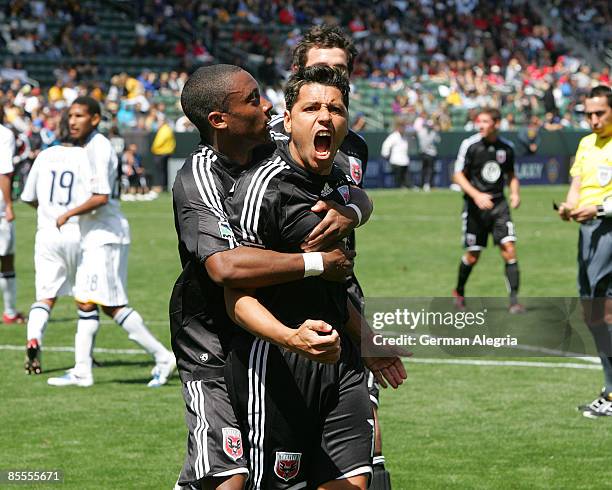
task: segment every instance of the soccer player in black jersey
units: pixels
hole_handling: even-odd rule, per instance
[[[518,303],[519,273],[515,246],[516,236],[508,205],[504,195],[504,186],[507,181],[510,192],[510,205],[514,210],[520,205],[519,182],[514,172],[514,149],[512,144],[498,135],[501,114],[497,109],[485,108],[479,111],[476,122],[479,133],[465,139],[461,144],[455,165],[454,181],[460,186],[464,193],[463,226],[463,245],[466,251],[461,260],[456,288],[453,292],[456,306],[461,309],[465,308],[465,285],[474,266],[478,261],[482,248],[486,247],[489,233],[493,235],[494,244],[499,246],[505,265],[505,272],[510,299],[509,312],[520,313],[524,311],[523,306]]]
[[[354,342],[359,340],[361,321],[359,311],[348,301],[346,286],[329,282],[317,277],[310,277],[277,287],[259,288],[256,297],[283,323],[270,325],[270,320],[252,312],[249,305],[255,299],[249,293],[226,291],[228,310],[245,329],[282,346],[283,328],[296,329],[313,317],[324,321],[340,334],[342,348],[339,362],[326,365],[246,334],[235,338],[235,346],[232,350],[228,383],[239,418],[248,437],[249,455],[253,475],[252,489],[318,488],[323,489],[365,489],[371,462],[373,422],[364,373],[359,351]],[[348,203],[352,190],[346,175],[333,164],[335,154],[347,132],[348,82],[340,70],[318,65],[294,74],[288,83],[286,97],[285,129],[291,136],[288,144],[281,145],[269,159],[241,175],[227,207],[236,238],[246,245],[290,252],[300,251],[303,241],[322,219],[310,209],[323,196],[340,204]],[[406,376],[403,366],[397,356],[376,360],[372,367],[396,388]]]
[[[257,84],[247,72],[233,65],[215,65],[197,70],[186,83],[181,98],[184,112],[199,130],[202,141],[178,172],[173,189],[173,205],[182,271],[173,289],[170,305],[171,340],[183,386],[189,435],[186,460],[177,485],[228,490],[242,489],[248,473],[241,435],[228,396],[224,376],[225,359],[232,335],[237,329],[225,312],[222,286],[261,287],[299,279],[306,275],[320,275],[339,282],[352,271],[351,254],[338,249],[312,255],[288,254],[236,246],[236,240],[227,220],[223,203],[240,172],[256,159],[271,154],[261,145],[268,141],[269,102],[261,98]],[[340,341],[337,335],[319,336],[318,331],[329,333],[330,328],[321,321],[312,321],[285,340],[294,350],[321,360],[327,360],[339,354]],[[364,216],[372,212],[367,197],[362,196]],[[270,315],[262,306],[257,314]]]
[[[351,39],[338,26],[324,25],[311,27],[296,46],[293,55],[292,68],[294,72],[305,67],[316,65],[325,65],[343,69],[350,78],[357,51]],[[364,139],[350,128],[336,155],[334,162],[347,176],[354,185],[362,187],[368,161],[368,148]],[[369,397],[374,407],[375,435],[374,463],[371,490],[391,490],[390,476],[384,465],[385,459],[382,453],[382,438],[378,418],[379,386],[371,372],[367,371]],[[364,306],[364,295],[356,276],[352,275],[347,282],[349,298],[360,311]],[[273,117],[270,124],[272,137],[278,142],[288,142],[288,136],[284,129],[283,115]],[[334,202],[326,199],[317,203],[314,208],[315,211],[322,211],[336,206]],[[316,250],[321,240],[310,239],[301,247],[306,251]],[[355,234],[353,231],[347,238],[347,247],[351,250],[355,250],[356,246]],[[317,233],[332,226],[323,220],[313,233]]]

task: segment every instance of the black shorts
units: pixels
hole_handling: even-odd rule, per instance
[[[250,487],[255,490],[285,490],[291,488],[315,488],[325,482],[371,472],[373,445],[373,417],[371,405],[368,401],[365,375],[359,354],[350,340],[343,340],[341,359],[334,365],[317,363],[261,340],[242,336],[236,342],[229,359],[227,372],[228,384],[237,415],[245,435],[251,474]]]
[[[580,296],[584,299],[597,298],[612,298],[612,219],[594,219],[580,225],[578,252],[578,287]]]
[[[186,407],[185,419],[188,429],[187,452],[184,465],[178,480],[179,485],[193,484],[197,486],[203,479],[210,477],[221,477],[241,473],[248,474],[248,466],[240,430],[228,395],[224,377],[218,377],[210,379],[194,381],[187,381],[183,383],[183,395]]]
[[[350,276],[347,281],[347,286],[348,298],[359,311],[363,313],[365,308],[365,301],[363,292],[360,285],[355,276]],[[379,396],[380,388],[371,372],[366,368],[365,370],[369,397],[374,406],[378,408],[379,404]]]
[[[471,251],[477,251],[487,247],[488,235],[492,233],[495,246],[510,242],[516,241],[515,228],[511,218],[510,211],[506,200],[502,199],[495,202],[493,208],[489,210],[482,210],[478,208],[474,202],[470,200],[466,200],[462,215],[463,247]]]

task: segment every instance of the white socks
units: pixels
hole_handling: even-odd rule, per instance
[[[82,376],[91,376],[92,370],[92,354],[95,337],[99,327],[99,313],[97,309],[89,312],[78,310],[79,317],[77,325],[77,332],[75,336],[75,365],[74,370],[77,375]]]
[[[113,318],[115,322],[123,328],[128,334],[128,338],[142,347],[145,351],[154,356],[156,363],[160,363],[167,362],[168,358],[172,355],[151,333],[146,327],[142,318],[136,310],[126,306],[121,309]]]
[[[4,313],[10,316],[13,316],[17,313],[16,308],[16,281],[15,272],[8,272],[0,273],[0,289],[2,292],[4,304]]]
[[[28,318],[27,327],[27,340],[36,339],[41,346],[42,340],[50,314],[50,308],[45,302],[35,302],[31,307]]]

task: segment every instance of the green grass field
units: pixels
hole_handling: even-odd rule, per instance
[[[381,411],[384,451],[395,489],[468,488],[608,488],[612,479],[608,454],[601,449],[610,445],[612,431],[609,420],[588,420],[576,413],[575,405],[592,400],[602,382],[600,370],[553,367],[437,364],[416,361],[408,361],[409,378],[398,392],[383,392]],[[49,388],[45,380],[72,366],[72,352],[48,349],[43,358],[44,375],[27,377],[22,370],[25,327],[0,325],[0,470],[64,470],[65,479],[60,489],[171,489],[179,472],[185,451],[183,407],[178,378],[156,391],[145,387],[153,363],[145,354],[135,354],[125,332],[107,320],[97,337],[97,349],[129,349],[123,353],[97,351],[96,358],[104,365],[94,371],[96,384],[91,388]],[[460,195],[446,190],[429,194],[395,191],[374,191],[375,216],[358,234],[357,273],[368,297],[447,296],[453,287],[460,254]],[[575,296],[577,226],[557,220],[551,208],[552,199],[561,200],[567,189],[558,187],[523,188],[523,206],[513,214],[519,237],[518,247],[523,296]],[[152,202],[123,204],[133,232],[129,278],[131,305],[139,310],[155,334],[169,346],[167,307],[170,290],[180,270],[169,197]],[[33,260],[34,212],[22,205],[17,206],[19,306],[26,313],[33,298]],[[468,295],[506,296],[500,253],[489,247],[469,281]],[[76,321],[74,307],[67,298],[58,303],[44,341],[47,348],[72,347]],[[43,485],[28,488],[57,488]]]

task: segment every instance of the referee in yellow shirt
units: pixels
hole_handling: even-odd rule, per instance
[[[604,372],[605,385],[600,396],[589,404],[578,407],[585,417],[594,418],[605,416],[612,416],[612,89],[606,86],[597,86],[591,90],[585,102],[585,114],[593,132],[580,141],[575,160],[570,172],[572,180],[566,199],[559,207],[559,215],[564,221],[574,220],[580,223],[578,259],[578,287],[582,302],[585,321],[592,332]]]

